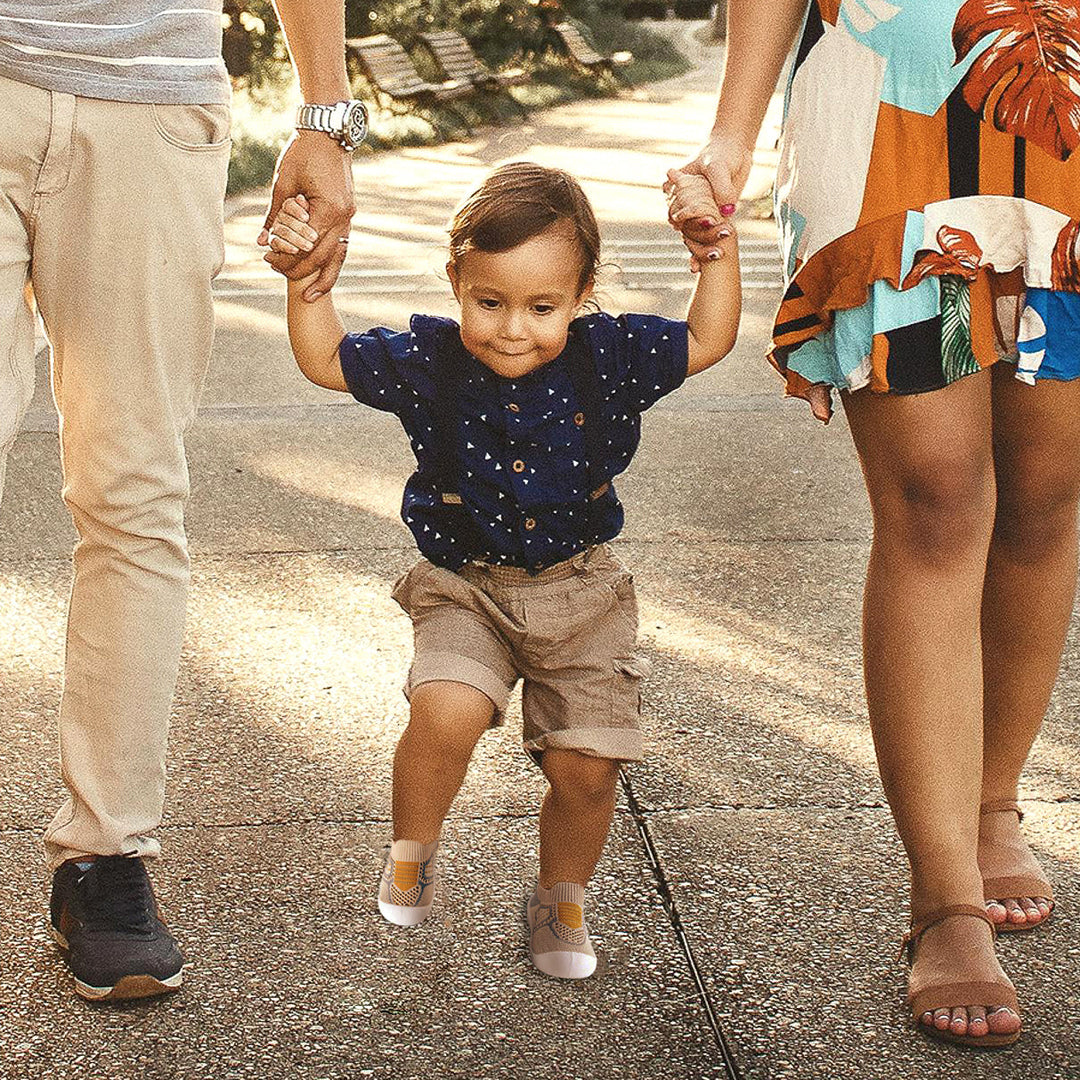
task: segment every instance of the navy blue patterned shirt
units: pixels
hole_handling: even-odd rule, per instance
[[[611,316],[595,312],[572,321],[568,348],[557,358],[519,378],[500,377],[463,349],[458,324],[451,319],[414,315],[406,333],[381,328],[346,335],[338,350],[345,382],[359,402],[397,414],[408,435],[419,467],[406,484],[401,515],[426,559],[452,570],[473,559],[539,570],[573,556],[591,544],[613,539],[623,527],[623,509],[609,481],[628,467],[640,440],[640,414],[683,383],[688,370],[687,323],[649,315]],[[567,364],[587,349],[595,365],[601,417],[585,419]],[[434,410],[452,408],[459,506],[444,503],[439,481],[446,458],[439,456],[440,435],[447,429]],[[436,363],[455,363],[456,404],[436,403]],[[588,468],[584,423],[597,422],[602,460]],[[608,484],[603,495],[590,504],[590,482],[599,474]]]

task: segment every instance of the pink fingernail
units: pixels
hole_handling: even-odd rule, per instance
[[[697,226],[700,228],[707,228],[715,225],[716,221],[711,218],[705,217],[697,219]]]
[[[720,230],[718,234],[719,238],[722,239],[730,238],[733,235],[730,229],[725,229]]]
[[[721,208],[721,213],[725,216],[731,216],[736,211],[736,206],[734,203],[724,204]]]

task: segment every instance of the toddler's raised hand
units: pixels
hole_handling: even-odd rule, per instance
[[[270,228],[269,244],[272,250],[277,253],[293,255],[310,252],[314,247],[319,235],[308,223],[309,217],[307,199],[302,195],[297,195],[284,201]]]
[[[676,169],[670,169],[663,189],[668,196],[669,220],[674,227],[680,231],[687,224],[699,224],[703,228],[717,225],[721,218],[720,210],[716,203],[710,183],[705,176],[682,172]]]
[[[703,259],[714,260],[722,256],[722,242],[734,234],[734,227],[717,203],[712,186],[705,175],[670,169],[663,189],[668,196],[670,224],[680,232],[691,254],[691,271],[699,271]],[[700,243],[701,234],[712,234],[713,240],[707,244]]]

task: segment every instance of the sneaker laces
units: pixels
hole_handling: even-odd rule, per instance
[[[140,859],[124,856],[107,856],[96,859],[75,881],[83,904],[86,924],[91,931],[114,930],[126,933],[149,933],[153,926],[154,899],[148,876]]]

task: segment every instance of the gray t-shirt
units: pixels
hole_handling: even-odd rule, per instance
[[[47,89],[101,99],[162,104],[208,104],[229,102],[230,86],[221,56],[222,0],[174,0],[172,6],[164,0],[71,0],[65,3],[42,3],[31,0],[0,0],[0,75]]]

